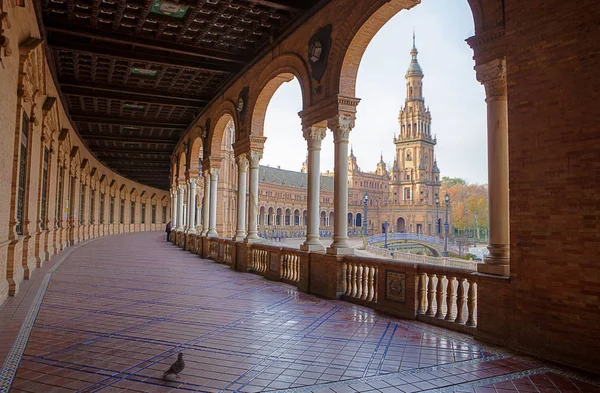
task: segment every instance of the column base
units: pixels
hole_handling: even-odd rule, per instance
[[[207,237],[211,238],[218,237],[218,232],[217,234],[216,230],[209,230],[206,236]]]
[[[304,251],[313,252],[321,252],[325,251],[325,247],[321,244],[320,243],[316,243],[310,244],[305,243],[301,245],[300,246],[300,250]]]
[[[506,264],[496,264],[484,263],[477,265],[477,272],[483,274],[491,275],[508,277],[510,274],[510,265]]]
[[[237,234],[231,239],[234,241],[238,242],[242,242],[246,239],[246,235],[244,234]]]
[[[329,247],[326,249],[326,253],[332,255],[354,255],[355,251],[354,248],[348,247]]]
[[[262,242],[262,240],[261,238],[257,236],[253,237],[248,236],[242,241],[247,244],[260,243]]]

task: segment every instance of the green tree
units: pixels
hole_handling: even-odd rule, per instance
[[[470,184],[463,179],[459,178],[455,178],[443,177],[440,192],[440,200],[441,206],[444,206],[444,197],[447,192],[450,197],[451,224],[459,233],[474,232],[476,237],[481,237],[481,233],[487,232],[488,222],[488,192],[487,185]]]

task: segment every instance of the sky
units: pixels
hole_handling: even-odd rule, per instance
[[[358,73],[356,95],[362,100],[358,106],[355,127],[349,136],[359,167],[364,171],[374,171],[382,153],[385,163],[392,164],[395,153],[394,135],[399,129],[397,118],[405,99],[405,74],[409,64],[413,30],[415,31],[419,62],[424,72],[423,94],[432,114],[431,130],[437,137],[436,154],[441,176],[460,177],[471,183],[487,184],[486,106],[483,86],[475,79],[473,52],[464,40],[474,34],[472,14],[466,0],[424,0],[421,4],[408,11],[402,11],[385,24],[370,43],[362,59]],[[283,169],[299,171],[306,156],[306,142],[302,136],[301,123],[297,113],[302,109],[300,86],[296,79],[282,85],[275,93],[267,109],[264,130],[267,140],[261,165],[279,166]],[[334,169],[334,148],[332,132],[328,130],[321,151],[321,172]]]

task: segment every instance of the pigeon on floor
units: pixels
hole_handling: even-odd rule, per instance
[[[179,379],[179,374],[183,371],[185,367],[185,363],[183,359],[183,353],[179,353],[178,358],[163,375],[163,378],[168,379],[166,378],[170,375],[175,375],[177,379],[178,377]]]

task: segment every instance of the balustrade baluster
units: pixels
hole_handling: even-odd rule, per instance
[[[444,289],[444,285],[443,280],[445,277],[445,275],[438,275],[438,278],[436,288],[436,311],[435,318],[442,319],[444,316],[443,311]]]
[[[346,296],[350,296],[352,291],[352,265],[348,263],[345,263],[346,270],[345,274],[346,278],[346,287],[345,294]]]
[[[445,320],[450,321],[454,321],[453,314],[453,310],[455,299],[455,294],[454,283],[455,277],[449,277],[448,279],[446,291],[446,303],[447,309],[446,313]]]
[[[367,298],[366,300],[372,302],[375,294],[375,287],[374,283],[375,279],[375,267],[370,267],[369,269],[368,282],[369,293]]]
[[[283,261],[283,278],[286,280],[290,280],[290,256],[286,254],[284,254]]]
[[[457,295],[457,315],[454,323],[461,324],[465,321],[464,320],[463,316],[464,310],[465,295],[464,290],[464,283],[465,279],[463,278],[458,278]]]
[[[350,295],[351,297],[355,297],[357,292],[357,282],[356,284],[357,270],[358,270],[357,265],[353,264],[352,265],[352,291]]]
[[[469,282],[468,297],[467,303],[468,313],[468,317],[466,325],[472,327],[476,326],[475,312],[476,300],[476,284],[473,282]]]
[[[362,300],[366,300],[369,295],[370,291],[369,280],[369,273],[371,269],[372,268],[368,266],[364,266],[363,271],[363,277],[362,282],[363,280],[362,287],[363,289],[361,298]]]
[[[378,268],[375,268],[374,271],[374,280],[373,278],[374,284],[374,289],[373,287],[374,294],[373,301],[376,302],[377,302],[378,298]]]
[[[357,276],[356,280],[357,284],[357,289],[356,298],[361,298],[363,290],[363,284],[362,277],[363,269],[363,265],[359,265],[357,271]]]
[[[418,313],[421,314],[425,314],[426,310],[426,301],[427,277],[426,273],[421,273],[419,277],[418,286],[419,284],[418,292],[419,302]]]
[[[299,281],[299,257],[295,255],[294,254],[292,261],[292,280],[295,282]]]
[[[430,276],[429,274],[428,289],[428,299],[427,310],[426,314],[430,316],[434,316],[435,314],[433,307],[434,296],[435,296],[434,280],[437,276],[435,274],[431,274]]]

